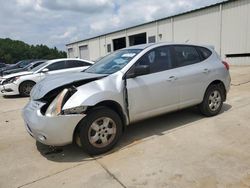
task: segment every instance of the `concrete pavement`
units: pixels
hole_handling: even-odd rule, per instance
[[[53,148],[37,143],[26,133],[21,116],[21,108],[27,103],[28,99],[18,97],[0,98],[0,187],[107,187],[178,187],[206,188],[221,187],[250,188],[250,182],[250,66],[244,67],[231,66],[232,84],[230,93],[220,115],[210,118],[206,118],[199,114],[196,108],[192,108],[150,119],[133,125],[129,127],[118,146],[110,153],[93,158],[89,156],[73,145],[57,148]]]

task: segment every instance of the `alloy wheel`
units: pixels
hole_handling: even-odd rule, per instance
[[[209,107],[211,111],[215,111],[220,107],[221,103],[221,95],[219,91],[216,90],[212,92],[209,97],[209,102],[208,100]]]
[[[101,117],[94,121],[89,128],[88,135],[88,139],[90,143],[94,146],[98,148],[102,148],[108,146],[114,139],[116,135],[116,131],[117,127],[115,123],[111,118],[105,117]]]

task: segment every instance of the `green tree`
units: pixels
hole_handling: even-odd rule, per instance
[[[45,45],[30,45],[23,42],[22,41],[14,40],[8,39],[10,38],[2,39],[0,37],[0,59],[7,63],[12,64],[25,59],[48,59],[65,58],[67,55],[65,51],[61,51],[56,48],[57,47],[51,48],[50,48]]]

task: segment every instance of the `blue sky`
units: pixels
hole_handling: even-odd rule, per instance
[[[65,50],[65,44],[74,41],[83,39],[123,28],[147,22],[164,17],[209,5],[223,1],[221,0],[165,0],[6,0],[0,0],[1,5],[0,10],[0,38],[10,38],[20,40],[30,44],[45,44],[51,47],[55,46],[62,50]]]

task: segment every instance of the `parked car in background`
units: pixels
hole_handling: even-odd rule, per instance
[[[11,65],[7,67],[2,70],[0,70],[0,76],[3,76],[3,72],[7,70],[10,70],[19,68],[23,68],[32,62],[36,60],[23,60],[21,61],[20,61],[15,64]]]
[[[41,143],[48,145],[60,146],[75,142],[90,154],[99,154],[110,150],[119,140],[126,125],[151,117],[170,112],[197,105],[202,113],[207,116],[213,116],[219,113],[225,100],[230,87],[231,78],[229,72],[229,67],[227,63],[222,61],[213,48],[202,46],[181,44],[177,44],[157,43],[159,44],[148,44],[130,47],[115,52],[101,59],[89,68],[84,73],[76,73],[66,77],[62,76],[58,76],[53,79],[46,78],[36,85],[31,92],[31,99],[23,110],[23,116],[26,128],[30,135]]]
[[[0,79],[0,93],[3,95],[14,95],[29,96],[31,90],[35,84],[46,77],[46,76],[69,72],[79,72],[84,70],[88,67],[93,64],[93,62],[85,60],[75,58],[65,59],[67,58],[63,59],[58,59],[46,61],[46,62],[36,67],[29,71],[22,72],[8,75],[5,76]]]
[[[6,67],[8,66],[4,63],[0,63],[0,69]]]
[[[0,64],[0,75],[1,77],[1,72],[7,69],[10,65],[9,64],[1,63]]]
[[[13,69],[9,70],[3,71],[3,76],[10,74],[21,72],[26,71],[28,71],[34,68],[47,61],[48,60],[37,60],[33,62],[32,62],[29,64],[22,68]]]

